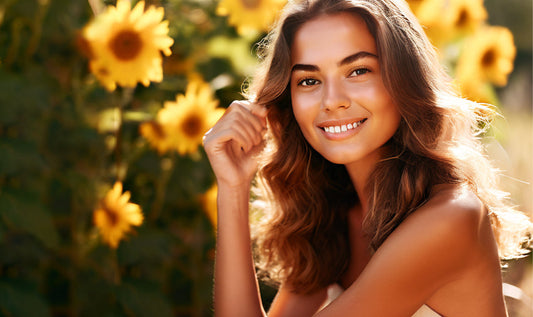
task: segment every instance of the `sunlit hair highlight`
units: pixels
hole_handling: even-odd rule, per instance
[[[404,219],[426,202],[433,186],[439,184],[465,184],[477,195],[488,209],[493,227],[497,237],[501,259],[523,255],[530,223],[526,216],[514,210],[508,203],[507,194],[497,189],[497,174],[485,155],[479,137],[489,125],[491,116],[495,113],[491,107],[459,98],[451,87],[450,80],[439,63],[435,51],[405,2],[400,0],[310,0],[289,2],[273,31],[260,44],[262,64],[247,91],[249,98],[268,108],[269,138],[258,179],[269,206],[261,210],[263,220],[256,228],[256,251],[260,267],[272,280],[284,283],[298,293],[308,293],[338,281],[346,269],[350,255],[348,242],[347,213],[359,200],[344,166],[331,163],[318,154],[305,140],[293,115],[290,97],[291,46],[295,34],[304,23],[322,15],[349,12],[361,16],[375,39],[384,83],[392,98],[396,101],[402,118],[397,132],[384,146],[385,156],[377,165],[368,180],[369,210],[362,225],[371,242],[371,248],[375,251]]]

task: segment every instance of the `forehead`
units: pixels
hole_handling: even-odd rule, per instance
[[[368,28],[364,20],[358,14],[345,12],[332,15],[322,15],[303,24],[298,30],[295,35],[291,51],[291,59],[293,65],[297,63],[310,64],[315,64],[321,61],[330,60],[335,60],[339,61],[348,56],[361,51],[372,53],[377,55],[377,51],[375,41]]]

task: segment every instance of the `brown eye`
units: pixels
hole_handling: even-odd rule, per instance
[[[307,78],[298,82],[298,85],[301,86],[311,86],[316,85],[320,83],[320,81],[312,78]]]
[[[365,74],[371,72],[368,68],[359,68],[355,70],[349,75],[352,76],[360,76]]]

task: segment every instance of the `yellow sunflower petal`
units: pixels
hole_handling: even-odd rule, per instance
[[[141,225],[144,219],[139,206],[134,204],[130,204],[127,206],[128,212],[128,221],[131,225],[135,225],[137,226]]]
[[[286,4],[287,0],[221,0],[217,8],[216,13],[223,16],[229,16],[229,24],[235,26],[238,32],[242,34],[255,31],[267,31],[273,23],[282,8]]]
[[[120,206],[125,206],[128,202],[131,197],[131,195],[129,191],[125,191],[117,200],[117,204],[122,205]]]
[[[217,189],[218,191],[216,184],[215,184],[204,194],[200,197],[200,201],[201,201],[203,208],[212,224],[215,229],[216,229],[217,225]]]
[[[168,144],[168,140],[163,129],[159,123],[155,122],[146,122],[140,125],[140,131],[141,135],[148,140],[150,145],[154,148],[161,154],[167,152],[170,148]]]
[[[138,20],[142,18],[144,11],[144,5],[145,5],[144,1],[139,1],[132,10],[130,15],[129,18],[130,22],[134,23],[138,21]]]

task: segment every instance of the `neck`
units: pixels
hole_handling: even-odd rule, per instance
[[[367,186],[368,179],[375,166],[379,159],[379,155],[375,155],[372,157],[368,157],[363,160],[358,161],[350,163],[345,165],[352,182],[359,198],[361,206],[361,211],[363,216],[367,214],[368,208],[368,204],[369,198],[372,193],[368,192],[366,184]]]

